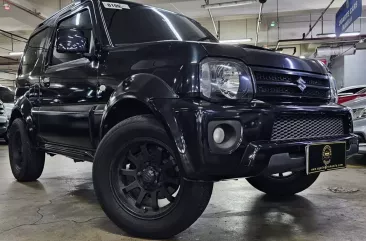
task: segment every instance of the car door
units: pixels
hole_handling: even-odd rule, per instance
[[[35,30],[30,37],[25,48],[23,56],[22,56],[17,74],[16,84],[15,99],[17,99],[28,91],[27,97],[30,101],[35,109],[38,108],[39,89],[39,85],[40,77],[42,73],[42,68],[47,51],[46,43],[51,30],[47,27],[42,27]]]
[[[41,77],[40,98],[40,106],[38,114],[39,126],[39,136],[42,142],[49,145],[62,146],[73,148],[92,149],[92,145],[91,136],[89,130],[89,114],[96,102],[97,72],[97,63],[85,57],[87,55],[75,52],[65,52],[60,50],[56,45],[57,40],[61,38],[65,41],[65,38],[69,38],[68,43],[77,47],[80,43],[75,40],[81,34],[89,41],[85,43],[88,47],[89,53],[94,51],[95,34],[93,30],[93,22],[91,12],[92,5],[87,4],[76,11],[70,12],[60,17],[56,26],[52,40],[52,46],[49,51],[48,61],[45,67],[43,76]],[[65,32],[70,34],[64,36]]]

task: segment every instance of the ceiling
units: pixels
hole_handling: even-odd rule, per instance
[[[188,0],[189,1],[177,0],[172,0],[168,1],[164,0],[136,0],[136,2],[147,4],[151,4],[158,7],[181,13],[196,19],[205,18],[209,17],[207,10],[201,7],[204,3],[204,1]],[[263,13],[265,14],[277,12],[277,1],[278,3],[278,9],[281,16],[281,13],[299,11],[319,10],[324,9],[330,2],[330,0],[303,0],[305,1],[297,0],[269,0],[264,4]],[[233,17],[242,18],[258,14],[260,4],[255,2],[254,4],[244,5],[240,6],[216,9],[211,10],[214,17]],[[343,4],[345,0],[335,0],[331,7],[338,9]],[[211,4],[231,1],[233,0],[211,0]],[[366,2],[363,3],[366,7]]]
[[[69,4],[72,0],[5,0],[13,2],[30,11],[27,11],[11,5],[9,12],[0,6],[0,29],[14,33],[27,38],[35,27],[42,22],[42,18],[28,12],[35,12],[43,17],[47,17],[51,15],[62,7]],[[332,1],[330,0],[268,0],[264,5],[263,12],[265,17],[272,16],[276,16],[278,7],[279,16],[291,16],[297,19],[301,19],[301,16],[307,15],[304,22],[305,31],[308,26],[307,17],[310,13],[319,16],[320,12]],[[210,25],[210,19],[207,10],[201,7],[204,3],[204,0],[135,0],[136,2],[151,5],[183,14],[202,22],[207,21]],[[254,26],[260,5],[257,1],[257,3],[233,7],[216,9],[211,9],[214,20],[218,21],[247,19],[252,18]],[[18,58],[8,56],[9,51],[4,49],[14,48],[14,51],[22,51],[24,47],[24,43],[19,43],[12,46],[10,40],[0,35],[0,80],[9,77],[9,74],[15,77]],[[346,0],[335,0],[328,12],[332,14],[329,18],[334,20],[334,14],[337,10]],[[210,3],[228,2],[234,0],[210,0]],[[297,32],[301,35],[301,30],[293,27],[293,31]],[[243,25],[243,22],[237,22],[238,25]],[[226,26],[234,24],[227,22]],[[255,27],[252,27],[252,31],[255,31]],[[231,31],[227,28],[222,30]],[[366,0],[363,4],[366,6]],[[272,35],[277,36],[275,32]],[[316,20],[316,16],[312,19]],[[284,25],[283,30],[286,30]],[[209,28],[213,26],[206,26]]]

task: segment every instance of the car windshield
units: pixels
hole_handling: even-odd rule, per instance
[[[152,7],[133,4],[118,3],[117,1],[112,5],[109,3],[102,1],[102,7],[106,25],[113,43],[117,45],[124,44],[150,42],[168,40],[193,41],[203,41],[218,42],[218,40],[206,29],[197,22],[182,15],[172,12]]]

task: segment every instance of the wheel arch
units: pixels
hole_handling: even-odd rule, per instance
[[[108,112],[106,112],[106,115],[103,115],[100,130],[101,130],[100,135],[101,140],[107,132],[117,124],[122,121],[131,117],[139,115],[150,114],[155,114],[149,105],[141,101],[136,98],[130,96],[128,97],[122,98],[112,106]]]
[[[121,82],[111,96],[104,110],[100,125],[99,139],[101,140],[108,131],[116,124],[130,117],[138,115],[149,114],[153,115],[162,123],[169,134],[171,133],[168,129],[163,117],[155,107],[152,100],[155,98],[179,98],[168,84],[163,80],[157,76],[150,74],[137,74],[128,78]]]
[[[176,152],[180,157],[180,163],[177,164],[182,168],[184,177],[188,177],[188,173],[193,174],[194,170],[189,153],[188,153],[184,136],[178,123],[175,116],[173,102],[177,101],[179,97],[163,80],[156,76],[149,74],[140,74],[129,78],[122,82],[111,96],[105,108],[100,122],[99,135],[99,141],[101,141],[105,134],[116,124],[128,118],[136,115],[151,114],[159,121],[174,144],[176,148]],[[121,117],[113,120],[116,116]]]

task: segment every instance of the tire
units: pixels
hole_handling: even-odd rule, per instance
[[[40,177],[43,171],[45,159],[45,153],[41,151],[36,150],[32,145],[27,132],[25,128],[25,122],[19,118],[14,120],[10,128],[9,133],[9,146],[8,144],[10,164],[14,176],[18,181],[23,182],[35,181]]]
[[[103,210],[111,220],[123,230],[135,236],[153,239],[163,239],[171,237],[183,231],[193,224],[202,214],[209,202],[212,193],[213,183],[193,182],[183,180],[176,162],[176,155],[174,146],[171,140],[159,122],[150,115],[142,115],[129,118],[117,124],[105,135],[96,152],[93,165],[93,180],[95,192]],[[161,208],[159,201],[169,201],[168,205]],[[134,189],[128,188],[135,185]]]
[[[299,172],[294,172],[290,175],[281,177],[280,176],[276,177],[272,175],[261,175],[254,177],[246,179],[253,187],[269,195],[278,196],[290,196],[300,192],[308,188],[315,182],[319,175],[319,173],[315,174],[307,175],[305,171]]]

